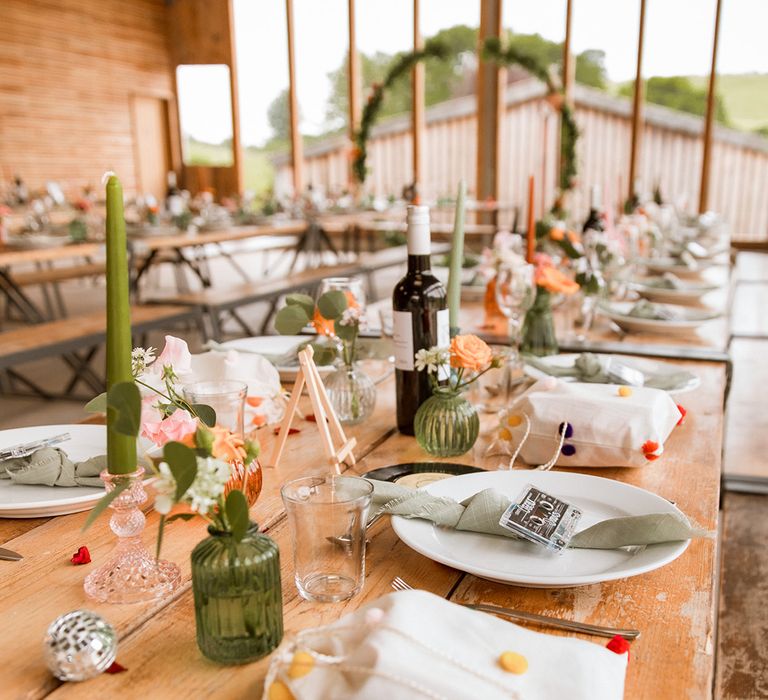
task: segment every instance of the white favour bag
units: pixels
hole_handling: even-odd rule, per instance
[[[498,437],[507,454],[518,455],[529,465],[544,467],[640,467],[662,456],[665,442],[676,425],[681,422],[683,415],[668,393],[659,389],[601,384],[564,382],[548,377],[536,383],[501,415]]]
[[[622,700],[628,657],[589,641],[534,632],[491,615],[467,609],[424,591],[412,590],[386,595],[326,626],[305,630],[286,638],[272,657],[261,700],[280,697],[303,700]],[[500,655],[511,651],[522,664],[511,673],[500,666]]]

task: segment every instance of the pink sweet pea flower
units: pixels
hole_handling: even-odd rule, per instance
[[[164,349],[153,364],[152,367],[156,372],[163,372],[165,367],[171,366],[174,372],[177,376],[189,373],[191,369],[192,358],[185,340],[172,336],[168,335],[164,337],[166,342]]]
[[[162,446],[171,441],[181,441],[186,437],[195,432],[197,428],[197,419],[193,417],[185,410],[178,408],[171,415],[163,420],[161,412],[154,407],[145,405],[142,411],[142,427],[141,434],[149,439],[158,446]]]

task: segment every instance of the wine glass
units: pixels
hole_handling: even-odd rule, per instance
[[[496,300],[501,311],[509,320],[510,343],[514,350],[516,357],[519,350],[520,340],[520,332],[524,315],[533,304],[535,293],[534,265],[527,263],[516,263],[514,264],[503,264],[498,271],[496,281]]]

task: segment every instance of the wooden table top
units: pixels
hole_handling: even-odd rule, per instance
[[[43,248],[28,248],[24,249],[0,245],[0,267],[8,267],[24,263],[45,262],[100,255],[105,253],[105,244],[98,242],[87,242],[76,244],[60,245]]]
[[[280,223],[263,225],[232,227],[209,231],[199,231],[195,233],[181,233],[161,236],[133,237],[129,239],[136,250],[142,252],[166,249],[178,249],[209,244],[228,242],[267,236],[292,235],[302,233],[306,228],[306,222],[302,220],[291,220]]]
[[[238,698],[259,696],[269,659],[239,667],[219,666],[203,658],[197,648],[190,576],[190,551],[206,534],[201,522],[174,521],[166,529],[163,556],[180,564],[184,584],[172,598],[161,602],[132,605],[103,605],[86,599],[82,586],[85,576],[106,559],[115,542],[104,517],[86,534],[80,532],[86,513],[49,519],[0,521],[0,543],[25,555],[22,562],[0,562],[0,609],[4,614],[0,644],[4,697],[38,698],[147,697],[195,697]],[[251,515],[280,546],[286,635],[330,621],[390,591],[392,577],[401,576],[412,585],[458,601],[486,601],[538,613],[602,624],[640,628],[642,636],[633,643],[626,684],[626,698],[708,698],[712,688],[717,538],[695,540],[679,559],[659,570],[629,579],[571,589],[526,589],[482,580],[428,560],[400,542],[386,520],[372,528],[364,591],[350,602],[326,605],[309,603],[299,597],[293,581],[291,545],[279,488],[286,480],[327,470],[317,452],[316,424],[298,420],[301,432],[289,437],[280,469],[265,469],[264,490]],[[722,363],[675,363],[702,375],[702,387],[679,398],[688,410],[688,419],[668,440],[663,458],[640,469],[577,470],[640,486],[671,500],[699,524],[711,531],[717,530],[725,372]],[[85,683],[59,683],[44,667],[40,646],[46,629],[56,615],[83,607],[104,615],[117,628],[120,639],[118,661],[129,670],[125,673],[100,676]],[[356,473],[399,462],[430,459],[413,440],[394,430],[394,387],[392,378],[380,386],[374,417],[347,431],[358,440]],[[486,438],[482,436],[474,450],[457,461],[495,468],[481,456]],[[93,564],[73,567],[68,560],[81,544],[90,548]],[[270,429],[260,430],[263,454],[269,454],[274,438]],[[154,540],[158,517],[150,512],[145,541]],[[495,422],[491,416],[483,418],[484,429]]]

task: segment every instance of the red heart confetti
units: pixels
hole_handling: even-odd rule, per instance
[[[616,635],[607,643],[606,648],[617,654],[622,654],[626,652],[629,660],[630,656],[630,643],[626,639],[619,635]]]
[[[293,428],[289,428],[288,436],[289,435],[295,434],[301,432],[299,428]],[[280,427],[278,427],[274,429],[274,435],[279,435],[280,431]]]
[[[685,421],[687,413],[686,409],[681,405],[680,404],[676,404],[677,407],[681,414],[681,418],[680,419],[677,423],[676,425],[678,426],[682,425]]]
[[[91,562],[91,557],[88,549],[85,545],[78,548],[76,553],[72,555],[70,560],[72,564],[77,565],[83,565]]]
[[[121,673],[127,671],[127,669],[117,662],[115,660],[105,671],[105,673],[114,674]]]
[[[304,419],[310,422],[317,422],[317,420],[314,414],[307,414]]]

